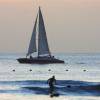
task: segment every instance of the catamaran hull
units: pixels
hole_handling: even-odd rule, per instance
[[[27,58],[21,58],[17,59],[19,63],[26,64],[49,64],[60,63],[64,63],[64,61],[54,58],[53,59],[49,58],[51,59],[47,59],[35,58],[31,59]]]

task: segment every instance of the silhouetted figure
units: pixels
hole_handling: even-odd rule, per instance
[[[55,76],[52,76],[52,78],[48,79],[47,83],[49,84],[49,88],[50,94],[53,94],[54,90],[54,86],[56,83],[56,81]]]
[[[33,58],[30,54],[30,59],[34,59]]]

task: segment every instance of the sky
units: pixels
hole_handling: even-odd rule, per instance
[[[38,7],[40,6],[42,11],[46,28],[47,36],[51,52],[78,53],[96,53],[100,52],[100,45],[99,47],[100,39],[100,0],[0,0],[0,52],[15,53],[26,53],[28,49],[29,43],[31,36],[34,24],[35,19],[38,11]]]

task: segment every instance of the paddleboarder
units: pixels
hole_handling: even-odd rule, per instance
[[[53,94],[55,87],[53,86],[57,83],[56,82],[55,76],[52,76],[52,77],[48,79],[47,83],[49,84],[49,91],[51,95]]]

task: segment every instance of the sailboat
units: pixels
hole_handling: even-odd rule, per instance
[[[39,8],[39,9],[35,22],[31,38],[28,50],[28,53],[26,54],[26,58],[21,58],[17,59],[19,63],[35,64],[44,64],[59,63],[64,63],[64,61],[62,60],[57,59],[53,56],[51,54],[48,43],[46,33],[44,22],[42,14],[40,7]],[[36,57],[34,57],[31,55],[36,53],[36,52],[38,53]],[[38,41],[36,38],[37,35],[38,39]],[[37,40],[37,42],[35,41]]]

